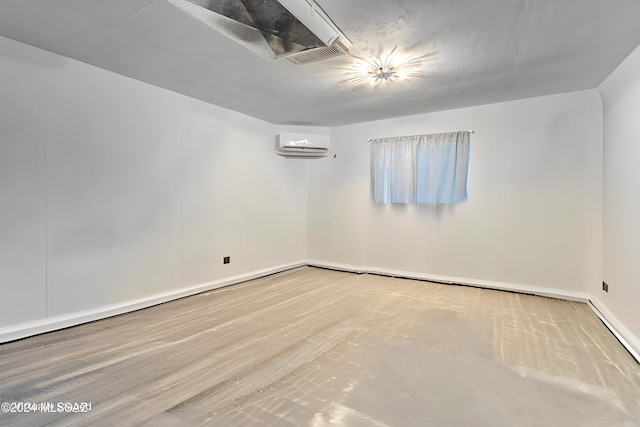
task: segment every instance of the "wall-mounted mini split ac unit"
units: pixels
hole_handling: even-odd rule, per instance
[[[328,135],[308,134],[287,133],[277,134],[275,149],[276,153],[282,156],[289,157],[318,158],[327,156],[330,151],[330,138]]]

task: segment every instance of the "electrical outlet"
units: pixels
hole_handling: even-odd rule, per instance
[[[230,258],[231,257],[227,256],[223,258],[223,264],[229,264],[230,262]]]
[[[606,292],[608,292],[608,289],[609,287],[607,283],[603,281],[602,284],[602,290]]]

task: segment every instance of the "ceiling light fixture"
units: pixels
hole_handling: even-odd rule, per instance
[[[349,81],[358,84],[368,84],[376,86],[394,81],[405,80],[421,75],[422,58],[398,54],[396,45],[388,54],[368,59],[353,55],[357,61],[348,68]]]

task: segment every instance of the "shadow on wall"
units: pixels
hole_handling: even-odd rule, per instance
[[[448,215],[452,215],[455,210],[457,204],[414,204],[392,203],[390,204],[376,203],[374,197],[372,188],[370,198],[375,210],[379,212],[388,210],[394,213],[403,213],[409,210],[414,210],[417,216],[422,219],[426,219],[430,218],[435,219],[441,219]]]

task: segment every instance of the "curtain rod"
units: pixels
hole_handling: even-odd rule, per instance
[[[467,132],[471,133],[469,134],[473,134],[476,132],[473,130],[468,130]],[[368,142],[370,142],[374,139],[368,139]],[[420,135],[415,135],[418,136]]]

